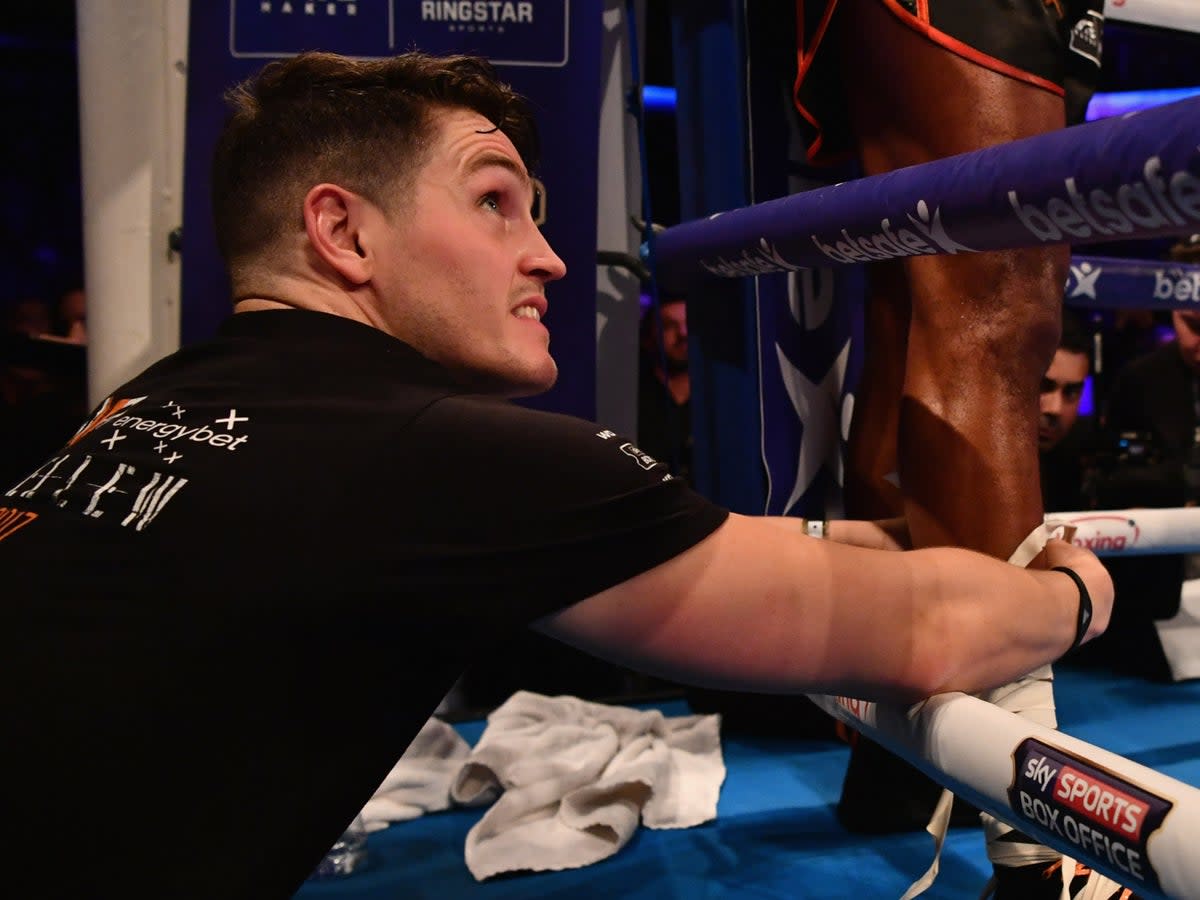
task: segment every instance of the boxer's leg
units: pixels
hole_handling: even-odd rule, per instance
[[[872,265],[867,272],[867,293],[864,318],[864,338],[865,352],[862,370],[855,393],[854,412],[849,432],[844,480],[844,503],[849,518],[882,519],[903,515],[904,500],[896,481],[897,465],[897,439],[910,314],[906,277],[901,263],[893,261]]]
[[[896,482],[898,430],[910,314],[906,273],[900,261],[873,264],[869,269],[864,325],[865,363],[855,393],[855,404],[848,442],[844,486],[845,510],[851,518],[880,519],[903,515],[904,499]],[[941,786],[903,760],[853,730],[845,729],[852,749],[837,807],[838,818],[850,831],[873,834],[918,831],[926,827],[942,793]],[[978,809],[956,798],[949,823],[953,826],[979,826]]]
[[[913,309],[907,342],[898,444],[900,476],[914,540],[923,545],[956,543],[1006,558],[1042,518],[1037,453],[1037,402],[1040,379],[1054,352],[1069,248],[1060,246],[999,253],[930,256],[904,260]],[[1059,128],[1065,123],[1062,99],[1052,93],[960,59],[904,25],[876,0],[842,0],[841,36],[851,114],[865,173],[874,174]]]
[[[906,511],[915,546],[957,543],[1006,559],[1043,517],[1037,457],[1037,400],[1040,380],[1058,342],[1058,312],[1070,249],[1063,246],[998,253],[922,257],[904,261],[912,305],[899,416],[898,457]],[[879,173],[1059,128],[1066,124],[1063,102],[1057,95],[958,58],[906,26],[876,0],[843,0],[840,39],[852,120],[866,174]],[[1019,706],[1028,702],[1042,721],[1053,717],[1051,687],[1048,682],[1016,694]],[[1058,854],[1034,844],[1023,861],[1053,860]],[[1002,853],[1004,863],[1013,862],[1013,853]],[[989,829],[994,839],[1005,827]]]

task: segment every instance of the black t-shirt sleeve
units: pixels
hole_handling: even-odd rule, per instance
[[[585,420],[532,410],[484,397],[448,397],[433,404],[408,426],[399,446],[405,448],[392,464],[416,475],[408,490],[411,518],[394,544],[408,584],[428,579],[450,603],[463,594],[475,597],[474,609],[490,608],[498,624],[524,624],[640,574],[692,547],[723,523],[729,513],[700,496],[625,438]]]

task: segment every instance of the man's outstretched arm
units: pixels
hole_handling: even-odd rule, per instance
[[[863,698],[908,702],[949,690],[976,692],[1004,684],[1062,655],[1074,641],[1081,599],[1076,583],[1062,572],[1022,569],[979,553],[955,548],[932,548],[903,552],[857,546],[839,541],[873,542],[879,529],[870,523],[833,523],[830,541],[806,537],[779,520],[733,515],[708,538],[671,560],[542,620],[538,627],[547,633],[611,661],[682,682],[751,691],[837,693]],[[1102,633],[1111,613],[1113,590],[1108,573],[1094,554],[1061,541],[1051,541],[1046,550],[1050,566],[1070,566],[1084,580],[1095,608],[1086,638]]]

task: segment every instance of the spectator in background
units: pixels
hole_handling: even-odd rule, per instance
[[[82,345],[87,343],[86,318],[86,296],[83,288],[72,288],[62,293],[56,306],[52,332],[49,336],[63,342]]]
[[[4,319],[4,329],[6,336],[15,334],[32,338],[41,336],[50,330],[52,317],[48,304],[42,299],[35,297],[25,297],[14,302],[6,312]]]
[[[1109,431],[1129,449],[1123,462],[1105,481],[1104,506],[1178,507],[1200,498],[1200,485],[1188,485],[1185,467],[1196,441],[1198,391],[1197,374],[1200,370],[1200,311],[1176,310],[1171,313],[1175,339],[1131,361],[1116,373],[1107,405],[1106,424]]]
[[[1062,329],[1058,347],[1041,383],[1039,402],[1039,461],[1044,506],[1047,511],[1072,511],[1089,508],[1092,504],[1086,497],[1084,490],[1088,451],[1087,435],[1080,433],[1093,431],[1090,427],[1076,429],[1084,388],[1092,367],[1092,340],[1076,314],[1064,307],[1062,314]]]
[[[54,336],[54,314],[45,302],[36,298],[24,298],[5,310],[3,333],[0,337],[0,448],[0,490],[25,475],[66,442],[83,421],[87,410],[86,363],[83,349],[65,336]],[[68,325],[67,330],[79,334],[79,325]]]
[[[690,408],[690,385],[686,302],[682,296],[669,296],[660,300],[658,315],[653,304],[643,312],[640,335],[638,414],[638,445],[645,452],[669,466],[673,474],[690,482],[692,447]]]
[[[1200,417],[1200,312],[1177,308],[1170,313],[1174,339],[1129,361],[1116,372],[1106,406],[1104,433],[1112,460],[1097,483],[1097,506],[1105,510],[1142,507],[1173,508],[1200,503],[1200,444],[1197,440]],[[1196,555],[1163,554],[1139,557],[1111,557],[1105,562],[1114,580],[1118,598],[1107,639],[1091,650],[1072,654],[1074,661],[1096,664],[1156,680],[1169,680],[1170,674],[1154,621],[1173,618],[1178,612],[1183,581],[1200,575]],[[1200,243],[1191,238],[1172,246],[1167,258],[1183,262],[1200,261]]]

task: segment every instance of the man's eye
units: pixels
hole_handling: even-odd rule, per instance
[[[490,192],[481,198],[480,204],[495,211],[499,211],[500,207],[500,199],[498,194],[494,192]]]

